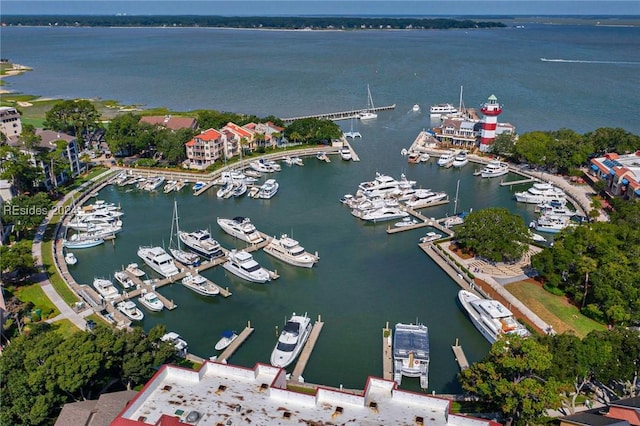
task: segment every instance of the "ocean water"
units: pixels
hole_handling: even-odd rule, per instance
[[[453,393],[461,391],[456,381],[457,367],[450,346],[459,338],[471,362],[482,358],[490,346],[456,305],[457,286],[416,245],[426,229],[387,235],[387,224],[366,224],[353,217],[338,201],[341,196],[355,191],[359,182],[372,179],[377,171],[397,177],[404,173],[421,187],[447,191],[453,200],[459,182],[458,202],[425,210],[427,216],[441,217],[457,211],[501,206],[521,215],[528,224],[534,209],[516,203],[511,196],[518,188],[499,187],[499,181],[474,177],[472,163],[460,170],[438,168],[435,164],[409,165],[399,152],[411,144],[420,130],[432,126],[427,113],[429,105],[444,102],[458,103],[461,85],[466,107],[476,107],[493,93],[505,107],[500,119],[514,124],[519,132],[570,128],[582,133],[601,127],[621,127],[638,135],[640,128],[637,117],[640,59],[640,28],[545,25],[533,24],[521,29],[441,31],[310,32],[156,28],[1,28],[2,56],[35,69],[9,81],[8,89],[47,97],[116,99],[125,104],[167,107],[178,111],[202,108],[284,117],[366,107],[368,83],[376,106],[396,104],[396,110],[380,112],[376,120],[352,123],[363,136],[352,143],[362,161],[348,164],[335,157],[329,165],[309,157],[303,167],[286,167],[276,175],[282,190],[271,200],[234,199],[218,201],[213,190],[195,198],[186,190],[179,194],[151,194],[114,187],[105,188],[99,197],[122,204],[125,230],[113,244],[75,252],[80,262],[71,270],[77,281],[90,284],[95,276],[106,276],[135,260],[138,245],[168,244],[174,198],[178,201],[181,229],[209,228],[225,248],[242,247],[217,228],[216,217],[249,216],[261,231],[271,235],[291,234],[311,251],[319,251],[320,263],[310,271],[286,265],[261,252],[254,257],[266,267],[277,270],[281,277],[269,285],[248,284],[217,268],[204,274],[234,292],[230,298],[205,299],[176,284],[160,291],[179,305],[175,311],[145,315],[144,328],[161,323],[185,336],[193,353],[206,358],[214,353],[213,346],[223,329],[241,329],[250,320],[256,331],[229,362],[246,366],[267,361],[276,339],[275,331],[293,311],[322,317],[325,325],[304,375],[307,381],[362,389],[368,375],[382,375],[381,330],[387,323],[423,321],[430,329],[431,342],[430,391]],[[403,388],[418,389],[417,381],[403,379]],[[414,103],[422,105],[421,114],[410,111]],[[349,131],[351,122],[340,122]]]

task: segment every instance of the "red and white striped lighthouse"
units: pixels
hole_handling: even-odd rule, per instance
[[[502,107],[498,102],[497,98],[493,94],[488,98],[487,102],[482,105],[481,111],[484,116],[480,136],[480,151],[486,152],[494,141],[496,136],[497,118],[502,111]]]

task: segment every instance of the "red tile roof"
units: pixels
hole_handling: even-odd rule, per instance
[[[187,146],[193,146],[199,141],[215,141],[221,137],[221,133],[214,129],[209,129],[201,133],[185,144]]]
[[[141,117],[140,122],[147,123],[153,125],[162,126],[172,130],[177,130],[187,128],[195,128],[197,122],[195,118],[189,117],[176,117],[168,115],[169,116],[145,116]]]

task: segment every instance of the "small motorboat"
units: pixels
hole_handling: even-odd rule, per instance
[[[215,346],[215,350],[222,350],[228,347],[238,336],[237,332],[232,330],[225,330],[222,334],[220,339],[218,341]]]
[[[393,225],[396,227],[404,227],[411,226],[419,223],[418,222],[415,218],[410,217],[406,217],[401,221],[397,222]]]
[[[69,265],[75,265],[77,262],[78,261],[74,254],[71,252],[67,252],[65,256],[65,262]]]

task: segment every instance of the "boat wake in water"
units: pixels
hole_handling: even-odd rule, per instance
[[[599,64],[611,64],[632,65],[640,65],[640,62],[628,61],[610,61],[588,60],[582,60],[560,59],[554,59],[540,58],[541,61],[546,62],[551,62],[572,63],[576,63]]]

